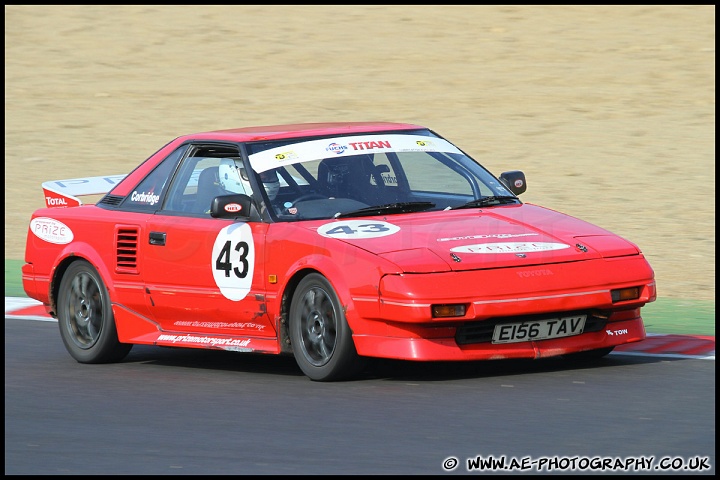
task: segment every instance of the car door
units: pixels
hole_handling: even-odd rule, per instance
[[[146,221],[145,239],[141,239],[145,269],[145,282],[148,307],[157,323],[166,331],[276,337],[275,327],[267,314],[265,300],[264,247],[267,224],[260,222],[249,222],[212,218],[202,205],[198,209],[193,202],[193,197],[207,199],[207,195],[199,191],[198,181],[206,170],[216,168],[220,162],[228,160],[219,157],[220,153],[198,150],[184,160],[164,203],[165,207]]]
[[[262,263],[266,225],[258,222],[238,222],[209,218],[178,217],[157,215],[147,221],[147,237],[144,241],[145,286],[150,310],[164,331],[176,331],[275,336],[275,330],[266,313],[264,297],[264,269]]]

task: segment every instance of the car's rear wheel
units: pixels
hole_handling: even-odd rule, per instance
[[[132,348],[132,344],[124,344],[119,342],[108,291],[96,269],[87,261],[77,260],[69,266],[61,281],[58,297],[58,320],[61,337],[66,348],[72,357],[80,363],[106,363],[118,361],[125,357]]]
[[[290,309],[289,330],[293,353],[300,368],[313,381],[330,381],[346,379],[358,373],[364,365],[364,359],[358,356],[352,339],[352,335],[336,292],[325,277],[315,272],[303,278],[293,296]]]

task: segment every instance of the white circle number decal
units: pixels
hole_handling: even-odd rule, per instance
[[[216,237],[212,252],[212,271],[214,279],[223,296],[233,301],[239,301],[246,297],[250,290],[253,277],[255,258],[255,251],[251,228],[247,223],[240,223],[230,225],[222,229]]]
[[[483,254],[506,253],[538,252],[542,251],[559,250],[571,247],[567,244],[557,243],[535,242],[507,242],[503,243],[488,243],[462,246],[451,248],[449,251],[463,253],[476,253]]]
[[[326,224],[318,228],[318,233],[323,236],[332,238],[351,239],[372,238],[385,236],[393,234],[399,231],[401,227],[382,221],[350,220],[345,221],[339,221]]]

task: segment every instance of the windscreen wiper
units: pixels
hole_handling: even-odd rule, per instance
[[[348,212],[339,212],[333,216],[335,218],[344,218],[358,216],[367,216],[384,214],[407,213],[422,211],[435,207],[435,203],[423,201],[424,202],[409,202],[393,203],[375,206],[366,207]]]
[[[497,205],[514,203],[519,202],[518,198],[514,196],[487,196],[477,199],[473,200],[462,205],[449,208],[452,209],[473,208],[478,207],[497,206]]]

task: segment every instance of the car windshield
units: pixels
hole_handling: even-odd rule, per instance
[[[318,138],[308,138],[247,144],[249,159],[254,170],[267,178],[266,172],[275,173],[281,182],[264,184],[267,199],[271,202],[276,220],[281,221],[356,217],[385,214],[404,214],[414,212],[479,207],[492,207],[520,202],[500,181],[478,163],[449,142],[426,129],[394,132],[359,134]],[[502,202],[481,202],[484,197],[505,198]]]

